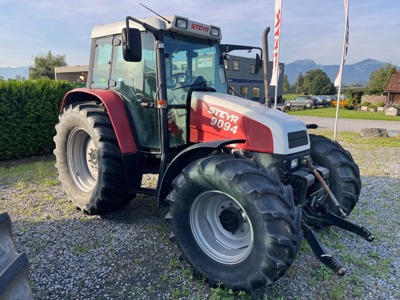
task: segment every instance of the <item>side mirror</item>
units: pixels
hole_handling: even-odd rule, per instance
[[[262,66],[262,62],[259,54],[257,52],[255,62],[255,74],[258,74]]]
[[[142,53],[141,34],[139,29],[133,28],[123,28],[122,33],[122,45],[123,57],[125,61],[136,62],[138,62],[142,60]]]

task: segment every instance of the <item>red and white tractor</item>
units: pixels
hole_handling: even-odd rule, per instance
[[[178,16],[144,18],[127,17],[123,22],[98,26],[93,29],[87,88],[80,88],[70,91],[64,98],[54,140],[59,177],[68,196],[79,209],[90,214],[105,213],[123,207],[139,193],[156,196],[160,205],[169,205],[170,209],[166,217],[172,228],[171,240],[175,241],[195,272],[203,276],[211,284],[221,284],[231,289],[251,291],[274,281],[284,275],[293,262],[304,237],[322,262],[342,276],[346,270],[334,256],[328,255],[309,225],[320,226],[335,225],[353,232],[370,241],[374,238],[368,230],[345,219],[356,205],[360,195],[361,183],[359,169],[351,155],[337,143],[321,136],[308,134],[307,126],[298,119],[268,106],[228,94],[228,85],[224,65],[230,51],[239,49],[269,51],[261,48],[221,44],[221,31],[219,27],[200,23]],[[146,174],[158,174],[157,186],[153,189],[144,186],[143,179]],[[262,68],[258,54],[254,61],[256,71]]]

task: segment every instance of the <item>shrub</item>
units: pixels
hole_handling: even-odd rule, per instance
[[[67,91],[73,89],[73,84],[65,81],[41,80],[28,80],[22,81],[9,80],[0,82],[0,160],[20,158],[50,153],[54,147],[53,138],[55,131],[54,125],[57,123],[59,111],[63,97]]]
[[[377,103],[376,106],[377,107],[385,107],[385,103],[381,101]]]
[[[371,103],[367,101],[361,103],[362,106],[367,106],[368,108],[370,104],[371,106]]]
[[[346,98],[345,100],[341,100],[339,104],[340,106],[340,108],[348,108],[348,103]],[[336,107],[337,104],[337,100],[333,100],[332,102],[331,100],[331,105],[334,107]]]

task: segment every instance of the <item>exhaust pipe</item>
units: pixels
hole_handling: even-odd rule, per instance
[[[262,49],[263,75],[264,80],[265,100],[265,105],[270,108],[271,108],[270,84],[269,77],[269,65],[268,44],[268,35],[270,31],[270,27],[269,26],[264,29],[262,37]]]

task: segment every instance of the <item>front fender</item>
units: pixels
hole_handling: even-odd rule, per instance
[[[239,143],[245,143],[247,140],[239,139],[227,139],[221,140],[195,144],[187,148],[180,153],[172,160],[164,174],[162,178],[158,195],[158,206],[165,206],[166,202],[165,200],[168,194],[172,188],[172,181],[181,173],[184,168],[192,162],[206,156],[210,155],[214,151],[222,148],[227,145]]]
[[[129,120],[123,101],[116,91],[110,90],[87,89],[83,88],[77,88],[67,93],[64,97],[61,109],[61,113],[65,107],[74,103],[81,102],[92,101],[101,102],[106,108],[119,144],[120,149],[122,154],[134,153],[138,151],[137,145],[134,138]]]

